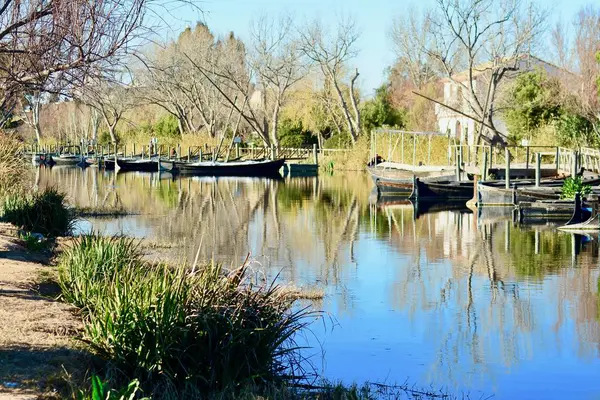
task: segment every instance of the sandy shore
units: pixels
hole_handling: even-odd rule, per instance
[[[36,256],[29,253],[14,236],[14,230],[10,225],[0,224],[0,399],[14,399],[59,398],[57,391],[61,385],[67,384],[69,375],[78,370],[85,369],[85,354],[77,350],[77,342],[73,339],[81,328],[81,322],[74,314],[75,309],[66,304],[53,300],[51,295],[56,294],[56,287],[43,283],[44,277],[55,272],[54,267],[44,264],[44,257]]]

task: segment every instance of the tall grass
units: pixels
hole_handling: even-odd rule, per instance
[[[61,257],[59,278],[64,297],[84,310],[85,333],[84,339],[97,354],[114,364],[126,380],[138,379],[147,390],[155,390],[158,386],[178,392],[190,387],[202,393],[241,387],[249,384],[257,385],[303,378],[298,349],[294,340],[295,334],[304,328],[316,314],[305,309],[295,309],[290,298],[281,293],[276,286],[253,286],[245,277],[244,267],[234,278],[225,277],[219,265],[209,265],[193,270],[143,262],[136,247],[126,238],[105,239],[95,235],[79,239],[73,247]]]
[[[60,192],[53,188],[48,188],[41,192],[37,192],[31,195],[13,194],[8,196],[4,199],[4,203],[2,211],[2,219],[26,231],[40,233],[46,236],[54,237],[67,235],[71,233],[76,219],[66,203],[65,194]]]
[[[18,141],[9,135],[0,133],[0,195],[11,194],[17,193],[21,191],[29,180],[29,174],[25,160],[20,156],[21,145]]]

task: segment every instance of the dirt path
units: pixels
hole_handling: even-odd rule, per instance
[[[10,226],[0,223],[0,399],[18,399],[57,398],[62,386],[66,385],[68,373],[84,368],[86,355],[76,349],[76,343],[73,338],[81,328],[81,323],[68,305],[55,301],[41,293],[45,293],[51,288],[39,283],[40,277],[51,272],[53,267],[44,265],[20,246],[18,241],[10,236]]]

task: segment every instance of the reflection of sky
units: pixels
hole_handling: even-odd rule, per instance
[[[340,378],[347,382],[362,381],[408,382],[456,391],[469,391],[475,399],[479,393],[495,394],[497,398],[600,398],[600,382],[597,378],[600,368],[598,344],[590,344],[585,355],[579,353],[581,345],[573,320],[569,319],[556,330],[559,308],[557,295],[561,277],[549,277],[540,285],[519,284],[517,300],[509,293],[496,292],[493,307],[489,280],[482,276],[474,276],[472,284],[474,302],[470,328],[467,327],[466,304],[467,276],[457,280],[449,263],[428,265],[422,258],[421,278],[408,286],[414,293],[404,306],[396,306],[389,298],[399,271],[415,267],[410,259],[377,240],[362,234],[355,252],[358,266],[346,284],[356,304],[352,315],[337,316],[338,326],[325,332],[318,330],[318,335],[326,353],[325,375],[334,379]],[[421,296],[423,291],[432,294],[438,293],[448,280],[455,281],[444,303],[432,304],[440,299],[434,295],[423,303]],[[337,314],[336,296],[332,296],[327,304],[327,311]],[[562,312],[566,314],[578,305],[566,303]],[[530,326],[516,326],[522,320],[529,321]],[[528,315],[524,308],[530,308],[532,315]]]
[[[386,232],[376,237],[368,215],[361,217],[353,248],[348,238],[338,237],[346,219],[358,218],[359,212],[352,213],[348,204],[332,204],[326,221],[319,220],[312,198],[312,188],[300,203],[291,208],[278,207],[278,227],[271,206],[260,206],[247,223],[247,238],[238,225],[233,225],[231,238],[226,236],[218,255],[228,260],[243,260],[250,251],[260,268],[266,268],[272,277],[277,273],[299,285],[325,285],[327,296],[322,305],[337,324],[313,325],[316,338],[307,335],[312,344],[322,343],[326,355],[322,371],[327,378],[352,382],[415,383],[419,386],[446,388],[452,393],[471,392],[471,398],[479,398],[479,392],[499,398],[600,398],[600,326],[597,315],[586,315],[597,310],[598,260],[593,245],[584,250],[578,266],[571,268],[571,256],[567,254],[558,259],[545,258],[554,272],[530,280],[515,276],[514,260],[498,257],[496,268],[504,281],[493,286],[480,264],[469,282],[469,257],[481,249],[477,243],[479,231],[472,215],[449,212],[431,214],[413,223],[410,213],[387,215],[377,223]],[[174,225],[194,222],[201,217],[190,213],[192,220],[175,221],[174,214],[167,215],[151,214],[109,219],[90,219],[79,223],[82,231],[94,230],[107,234],[115,233],[166,241],[170,232],[189,232],[191,243],[197,245],[197,233]],[[261,182],[241,182],[230,187],[232,196],[241,204],[270,187]],[[502,223],[494,227],[493,256],[504,255],[504,229],[510,225]],[[135,199],[141,201],[156,200],[157,190],[148,188]],[[238,218],[226,207],[224,211],[228,223]],[[205,236],[205,245],[212,243],[212,237]],[[326,191],[328,182],[324,179],[320,184]]]

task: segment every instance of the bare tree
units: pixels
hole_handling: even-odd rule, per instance
[[[96,80],[87,84],[84,90],[78,97],[86,104],[96,110],[102,117],[108,129],[112,144],[115,144],[118,142],[116,131],[117,126],[123,119],[125,112],[134,107],[132,88],[127,86],[119,79],[113,79],[111,80]]]
[[[562,23],[558,23],[552,32],[552,39],[558,63],[563,68],[561,77],[563,93],[561,103],[568,108],[581,115],[590,121],[596,134],[600,136],[600,95],[599,91],[600,63],[598,56],[600,49],[600,8],[589,5],[582,8],[577,14],[572,23],[573,30],[570,36]]]
[[[430,33],[431,27],[431,23],[429,15],[425,14],[420,14],[414,9],[410,9],[404,17],[398,18],[394,22],[391,31],[391,37],[394,47],[397,63],[402,71],[405,73],[414,87],[420,90],[428,83],[437,76],[433,61],[426,50],[433,46],[433,37]]]
[[[357,52],[356,45],[359,35],[355,22],[349,19],[340,21],[335,32],[331,35],[325,30],[320,22],[316,21],[308,27],[299,29],[301,40],[301,49],[304,55],[316,65],[322,73],[325,80],[331,83],[334,89],[340,109],[341,108],[352,143],[355,143],[361,131],[361,116],[358,104],[358,96],[355,85],[359,75],[358,68],[350,75],[347,70],[347,62],[356,56]]]
[[[26,124],[30,126],[34,131],[36,138],[37,143],[40,143],[41,141],[42,134],[40,122],[40,112],[42,105],[42,93],[37,90],[24,94],[21,99],[21,108],[23,117]]]
[[[539,34],[545,15],[531,5],[527,6],[522,0],[436,0],[436,9],[430,14],[428,21],[432,38],[426,41],[422,50],[437,63],[437,67],[462,93],[462,99],[467,107],[466,114],[479,123],[476,141],[483,139],[491,143],[505,142],[505,137],[496,127],[495,116],[499,85],[512,74],[522,68],[529,60],[529,56]]]
[[[255,22],[252,28],[252,47],[250,63],[257,80],[256,89],[260,94],[260,100],[258,104],[261,109],[262,119],[262,130],[264,135],[270,131],[270,141],[278,147],[278,133],[279,115],[286,100],[289,89],[305,76],[306,70],[299,47],[299,42],[295,34],[291,17],[287,16],[274,20],[263,16]]]

